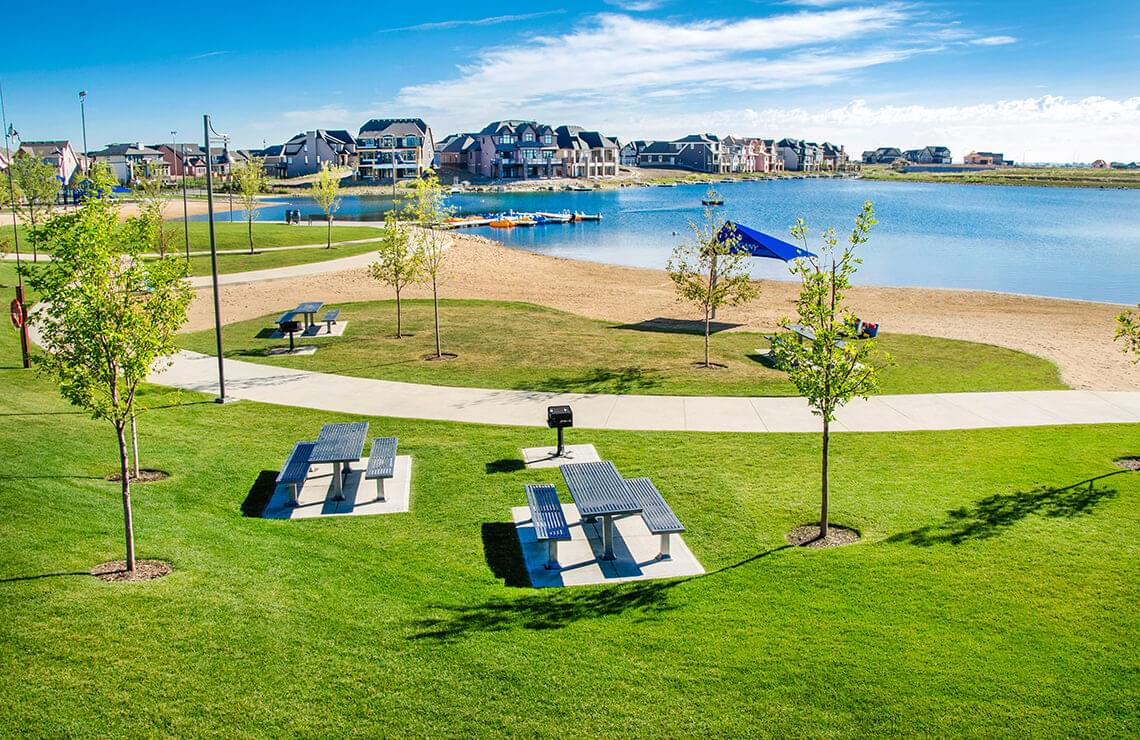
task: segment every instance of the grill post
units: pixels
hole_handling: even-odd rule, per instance
[[[547,422],[549,428],[553,428],[557,430],[557,446],[554,457],[565,457],[564,432],[565,428],[573,426],[573,414],[571,408],[566,405],[548,407]]]

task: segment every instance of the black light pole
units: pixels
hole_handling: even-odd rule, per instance
[[[18,283],[16,293],[16,301],[19,312],[21,337],[22,363],[25,369],[30,368],[30,347],[27,322],[27,309],[24,298],[24,287],[22,279],[22,260],[19,245],[19,235],[15,205],[15,196],[10,139],[16,135],[14,127],[8,124],[5,110],[2,87],[0,85],[0,120],[3,124],[6,168],[8,175],[12,212],[12,221],[14,245],[17,258],[17,269]]]
[[[219,382],[219,396],[214,400],[218,403],[226,403],[224,373],[224,364],[218,275],[212,184],[212,164],[210,153],[211,131],[216,139],[223,138],[212,130],[209,114],[203,116],[204,144],[206,152],[207,169],[206,178],[212,281]]]
[[[87,95],[86,90],[78,92],[81,109],[81,115],[84,162],[84,174],[89,175],[88,153],[85,120],[85,99]]]

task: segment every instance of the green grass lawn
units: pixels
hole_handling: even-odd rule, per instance
[[[1140,171],[1112,169],[1039,167],[1004,167],[988,170],[957,172],[924,171],[903,173],[886,166],[863,166],[862,173],[863,179],[895,181],[970,184],[1013,185],[1048,187],[1070,187],[1124,189],[1140,189]]]
[[[713,360],[726,366],[717,370],[693,367],[702,358],[703,336],[689,332],[649,330],[657,326],[621,326],[530,304],[464,300],[443,301],[441,311],[444,350],[458,354],[457,360],[428,363],[421,358],[435,350],[430,301],[404,301],[405,325],[415,336],[394,340],[394,301],[343,305],[341,320],[350,322],[345,336],[303,340],[321,348],[314,356],[266,357],[265,350],[288,342],[266,338],[278,314],[226,326],[223,333],[228,357],[346,375],[447,385],[548,391],[702,395],[796,395],[785,374],[761,363],[754,350],[768,346],[764,335],[742,332],[719,332],[712,337]],[[1055,366],[1039,357],[988,345],[919,336],[882,333],[880,345],[897,363],[882,372],[882,393],[913,393],[1063,388]],[[201,332],[183,337],[183,346],[205,353],[214,353],[213,332]]]
[[[303,523],[247,518],[294,442],[343,415],[242,402],[220,407],[199,396],[148,389],[140,436],[144,464],[171,472],[170,480],[134,489],[139,557],[170,560],[174,574],[146,584],[106,584],[83,574],[96,563],[121,557],[122,522],[117,486],[102,479],[117,466],[112,429],[65,405],[46,381],[18,369],[14,333],[0,331],[0,508],[0,715],[5,734],[29,736],[503,735],[772,736],[1137,736],[1140,551],[1140,475],[1113,466],[1116,456],[1140,453],[1140,432],[1135,425],[898,434],[844,434],[834,437],[832,519],[860,529],[861,543],[825,551],[784,548],[784,532],[817,516],[818,436],[571,431],[571,441],[590,441],[626,475],[650,475],[689,529],[684,537],[709,574],[684,580],[536,591],[522,586],[509,508],[524,504],[523,483],[551,481],[568,497],[556,471],[515,471],[518,447],[550,443],[548,430],[372,418],[372,433],[399,435],[401,451],[416,458],[411,513]]]

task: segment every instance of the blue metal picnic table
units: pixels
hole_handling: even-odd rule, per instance
[[[294,312],[304,314],[305,318],[305,325],[306,329],[315,324],[315,315],[324,306],[323,302],[314,301],[300,303],[294,310]]]
[[[323,426],[309,459],[311,463],[332,463],[334,467],[334,487],[335,493],[333,500],[343,500],[342,465],[345,473],[352,469],[348,466],[351,462],[360,460],[369,425],[366,421],[352,423],[336,423]]]
[[[603,521],[603,560],[613,560],[613,522],[614,518],[641,513],[643,508],[611,461],[575,463],[559,466],[582,519],[591,520],[601,517]]]

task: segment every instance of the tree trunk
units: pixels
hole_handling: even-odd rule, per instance
[[[822,465],[820,531],[819,538],[824,539],[828,533],[829,484],[828,478],[829,456],[829,423],[825,415],[823,424]]]
[[[438,296],[436,279],[433,275],[432,282],[433,292],[434,327],[435,335],[436,354],[437,358],[442,358],[439,317],[438,304]]]
[[[331,250],[331,230],[332,222],[331,213],[326,213],[327,223],[327,243],[326,248]]]
[[[249,252],[251,255],[254,254],[254,244],[252,230],[252,225],[253,221],[252,214],[252,208],[247,222],[248,226],[248,230]]]
[[[397,287],[395,292],[396,294],[396,302],[397,324],[396,338],[398,339],[402,338],[401,308],[401,290]]]
[[[33,263],[38,262],[38,254],[36,234],[36,227],[34,207],[29,209],[30,231],[31,240],[30,239],[33,250]],[[13,203],[13,210],[15,210],[15,206]]]
[[[125,434],[125,425],[122,421],[115,423],[117,433],[120,457],[121,492],[123,508],[126,549],[126,569],[132,572],[135,568],[135,554],[132,511],[131,506],[129,482],[128,452]]]
[[[137,480],[141,475],[138,447],[137,426],[135,414],[132,414],[131,419],[132,456],[133,462],[133,474]]]
[[[710,313],[708,308],[706,307],[705,313],[704,330],[704,364],[706,368],[710,367],[710,354],[709,350],[710,340]]]

